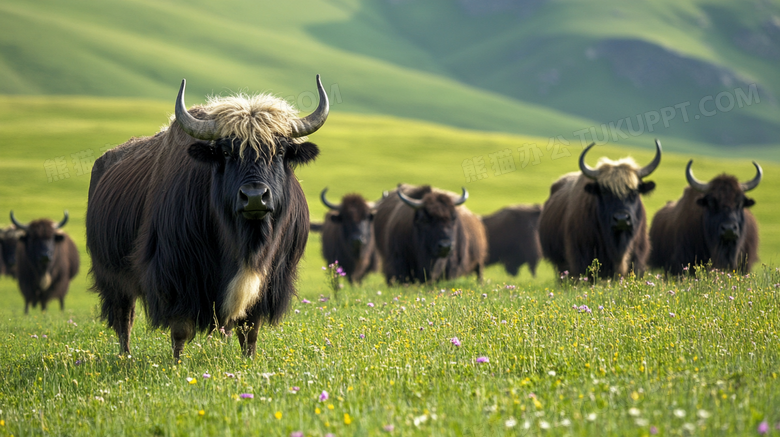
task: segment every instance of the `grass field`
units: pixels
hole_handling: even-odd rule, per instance
[[[778,225],[778,164],[763,161],[765,180],[751,195],[758,201],[753,210],[760,224],[762,262],[748,278],[708,273],[671,284],[655,277],[561,287],[546,264],[533,280],[527,271],[511,279],[498,266],[488,269],[484,285],[467,278],[443,284],[388,288],[379,275],[372,275],[362,287],[345,287],[337,300],[325,284],[317,236],[311,236],[299,283],[300,299],[280,327],[261,330],[256,360],[241,359],[236,341],[199,336],[187,346],[181,363],[171,362],[168,333],[148,329],[141,314],[134,331],[132,358],[118,358],[116,336],[96,319],[95,296],[87,292],[89,259],[84,250],[84,218],[91,149],[93,157],[133,135],[153,135],[172,112],[171,103],[147,100],[0,96],[0,214],[13,209],[22,222],[45,216],[57,218],[68,208],[72,219],[66,228],[81,250],[83,265],[66,301],[66,312],[22,314],[23,302],[14,282],[0,279],[0,292],[6,304],[0,307],[0,435],[227,435],[287,435],[299,431],[307,435],[535,435],[548,431],[555,434],[659,435],[755,435],[763,421],[772,429],[780,419],[778,295],[780,240]],[[315,220],[325,213],[316,196],[328,185],[333,199],[353,190],[373,199],[399,182],[426,183],[454,191],[465,185],[472,194],[466,206],[483,215],[510,204],[543,202],[553,179],[577,168],[578,146],[569,146],[570,155],[553,160],[546,139],[463,130],[399,118],[333,112],[324,129],[311,137],[323,151],[316,163],[298,171]],[[659,188],[644,201],[650,215],[683,191],[685,162],[694,157],[696,177],[705,180],[725,170],[744,179],[754,176],[749,160],[727,160],[667,153],[652,178]],[[641,149],[600,146],[589,162],[604,154],[615,158],[629,154],[646,163],[653,157],[652,136]],[[491,167],[490,154],[511,149],[518,170],[497,176]],[[462,163],[483,157],[488,177],[466,183]],[[523,167],[517,148],[536,143],[543,156]],[[69,178],[47,181],[65,175],[49,165],[62,157]]]

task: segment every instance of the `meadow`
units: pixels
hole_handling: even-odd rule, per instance
[[[778,227],[778,163],[760,161],[765,179],[753,193],[761,237],[760,262],[749,276],[695,270],[677,282],[653,275],[616,281],[559,283],[548,264],[541,265],[535,279],[524,268],[517,278],[508,277],[498,265],[489,268],[481,285],[471,277],[433,285],[390,287],[375,273],[361,286],[340,288],[337,296],[327,285],[317,236],[311,236],[301,271],[298,299],[281,325],[261,330],[256,359],[242,358],[236,340],[200,335],[186,347],[181,363],[171,360],[169,333],[147,328],[142,310],[135,325],[131,357],[119,357],[115,334],[97,319],[96,296],[89,292],[89,258],[84,249],[84,215],[91,157],[134,136],[154,134],[173,111],[171,102],[131,99],[2,96],[0,100],[0,213],[13,209],[22,222],[45,216],[57,219],[68,208],[72,219],[66,228],[82,252],[82,271],[71,286],[64,312],[32,310],[27,317],[15,283],[0,279],[0,312],[0,435],[327,435],[654,435],[753,435],[773,432],[780,419],[778,304],[780,233]],[[373,200],[400,182],[427,183],[454,191],[465,185],[471,196],[466,206],[482,215],[511,204],[544,202],[552,180],[576,168],[580,148],[546,149],[548,139],[471,131],[405,119],[334,111],[325,128],[311,137],[323,152],[315,163],[297,171],[316,221],[326,212],[317,196],[326,185],[332,200],[354,190]],[[650,177],[658,189],[644,200],[649,216],[683,191],[685,162],[694,157],[696,176],[704,181],[725,170],[744,180],[754,175],[749,159],[721,159],[665,153],[660,168]],[[598,146],[589,161],[593,166],[598,156],[633,156],[641,163],[650,162],[654,138],[647,136],[644,148]],[[515,171],[493,170],[490,155],[509,149],[517,166]],[[487,177],[466,183],[463,164],[483,158]],[[518,148],[536,144],[542,155],[524,164]]]

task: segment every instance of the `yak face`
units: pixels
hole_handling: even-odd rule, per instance
[[[64,235],[57,232],[54,222],[46,219],[32,221],[25,232],[19,239],[25,250],[25,255],[30,266],[35,266],[36,270],[40,272],[44,272],[48,270],[55,253],[55,245],[64,240]]]
[[[455,230],[457,219],[457,213],[453,201],[448,195],[441,193],[428,193],[422,199],[422,207],[416,210],[413,223],[416,236],[419,246],[426,259],[446,258],[456,246]]]
[[[640,195],[651,192],[655,186],[654,181],[639,182],[636,188],[625,190],[622,196],[616,194],[611,190],[596,183],[589,183],[585,185],[585,191],[596,198],[596,212],[599,229],[608,251],[612,252],[612,259],[620,259],[628,248],[636,233],[640,224],[645,221],[645,213]]]
[[[706,242],[715,268],[731,268],[736,267],[738,250],[745,235],[744,228],[745,224],[744,209],[756,204],[754,200],[745,196],[736,178],[730,176],[722,175],[712,180],[709,184],[709,190],[696,200],[697,205],[704,209],[703,218],[703,228]]]
[[[211,187],[211,205],[214,211],[218,211],[226,223],[231,224],[235,228],[264,228],[275,217],[279,217],[287,205],[287,186],[290,178],[294,178],[293,170],[297,165],[313,161],[320,151],[315,144],[308,142],[297,144],[281,137],[276,139],[275,147],[260,149],[263,156],[259,156],[256,150],[248,148],[240,155],[239,150],[240,139],[229,137],[210,142],[196,142],[189,147],[189,155],[197,161],[211,165],[212,170]]]
[[[339,225],[341,233],[341,239],[347,243],[351,250],[353,256],[359,256],[364,247],[368,244],[371,238],[371,226],[374,216],[373,212],[367,203],[361,196],[355,194],[351,194],[343,197],[341,204],[338,210],[328,216],[331,221]]]

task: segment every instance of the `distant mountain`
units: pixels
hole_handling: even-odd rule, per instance
[[[720,0],[660,0],[625,3],[619,0],[568,1],[538,0],[391,0],[184,1],[116,0],[104,1],[6,0],[0,4],[0,93],[147,97],[172,101],[182,76],[188,78],[188,104],[201,102],[207,94],[239,90],[275,92],[295,102],[303,110],[312,109],[313,74],[322,73],[335,110],[409,117],[467,128],[561,138],[575,146],[594,141],[652,147],[651,138],[658,136],[670,150],[718,155],[732,155],[735,146],[751,156],[780,160],[780,74],[780,0],[739,2]]]

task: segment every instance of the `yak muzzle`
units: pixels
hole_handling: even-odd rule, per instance
[[[632,228],[632,224],[630,215],[626,212],[618,212],[613,215],[612,220],[612,228],[617,231],[627,231]]]
[[[452,240],[448,239],[443,239],[438,242],[437,249],[437,255],[439,258],[443,258],[447,256],[450,252],[452,248]]]
[[[737,223],[731,222],[729,223],[722,223],[720,226],[720,238],[725,241],[733,241],[739,239],[739,228]]]
[[[238,197],[238,212],[242,214],[245,219],[250,220],[259,220],[264,218],[268,213],[273,211],[272,202],[272,196],[270,188],[266,185],[261,183],[245,184],[239,188]]]

